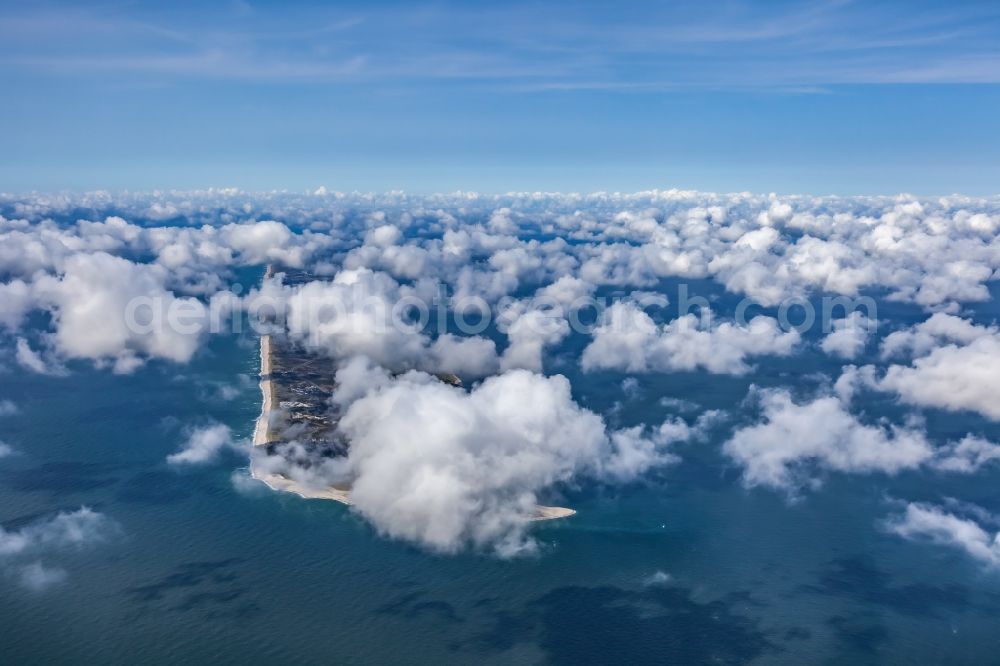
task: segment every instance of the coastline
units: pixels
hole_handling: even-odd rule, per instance
[[[259,384],[262,392],[262,410],[256,422],[252,441],[254,446],[262,446],[268,444],[270,437],[270,419],[274,401],[274,387],[273,380],[270,376],[272,370],[271,353],[271,335],[262,335],[260,343],[260,374],[261,380]]]
[[[261,412],[256,421],[252,441],[253,447],[266,446],[272,442],[271,421],[277,400],[275,382],[272,377],[273,363],[272,335],[266,334],[260,337],[260,386],[262,397],[262,405]],[[262,482],[274,491],[292,493],[304,499],[317,499],[337,501],[348,506],[352,505],[349,488],[340,488],[333,486],[322,488],[311,487],[279,474],[259,473],[255,468],[255,456],[251,451],[249,470],[252,478]],[[577,514],[575,510],[562,507],[540,506],[535,507],[535,514],[530,521],[543,521],[564,518]],[[265,274],[265,280],[273,274],[273,267],[269,265]]]
[[[272,442],[270,423],[276,401],[274,380],[271,376],[273,365],[271,335],[262,335],[260,346],[260,385],[262,396],[262,408],[255,425],[252,443],[254,447],[266,446]],[[323,499],[337,501],[350,506],[349,491],[332,487],[324,489],[311,488],[279,474],[268,474],[260,473],[256,470],[253,455],[251,455],[250,468],[251,477],[262,482],[274,491],[293,493],[305,499]]]

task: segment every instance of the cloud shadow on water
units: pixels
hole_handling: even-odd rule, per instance
[[[141,602],[149,602],[162,600],[169,594],[177,590],[194,588],[207,583],[228,583],[237,579],[238,575],[231,569],[245,560],[241,558],[229,558],[224,560],[186,563],[180,565],[171,573],[149,584],[128,588],[124,591],[136,601]]]
[[[890,609],[900,614],[915,617],[940,617],[942,612],[962,612],[977,606],[966,587],[958,585],[941,586],[924,583],[893,585],[891,575],[877,567],[871,559],[863,557],[846,557],[832,560],[820,574],[818,583],[801,586],[802,591],[845,598]],[[981,607],[979,611],[989,611],[995,615],[1000,609]]]
[[[222,560],[184,563],[168,574],[150,583],[125,589],[124,593],[139,607],[137,617],[151,610],[164,610],[174,612],[199,612],[207,619],[225,618],[232,619],[241,619],[260,613],[260,607],[255,601],[245,599],[249,589],[235,584],[241,576],[234,570],[244,562],[243,558],[230,558]]]
[[[742,664],[751,662],[766,652],[780,650],[758,628],[755,620],[734,613],[735,604],[746,605],[739,599],[724,599],[702,603],[693,600],[689,589],[678,587],[656,587],[635,591],[610,586],[592,587],[570,586],[554,589],[528,604],[521,614],[499,609],[491,613],[491,626],[468,643],[454,647],[490,651],[505,651],[524,641],[535,641],[546,654],[548,662],[556,664],[607,663],[647,664],[686,663]]]
[[[426,593],[418,591],[404,594],[377,609],[376,612],[380,614],[401,616],[407,618],[423,617],[427,616],[436,618],[453,623],[458,623],[463,621],[451,604],[440,600],[428,600],[424,599]]]
[[[857,659],[861,655],[876,655],[889,638],[889,633],[885,626],[876,620],[868,622],[865,615],[848,617],[838,615],[829,618],[826,623],[834,630],[834,635],[840,643],[850,651],[852,659]]]

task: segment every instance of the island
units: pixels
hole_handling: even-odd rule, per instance
[[[260,337],[260,386],[262,397],[262,408],[255,425],[252,440],[253,447],[267,447],[269,453],[275,453],[280,444],[294,439],[316,457],[347,456],[350,445],[337,430],[338,414],[328,400],[336,387],[335,377],[337,365],[335,359],[308,351],[293,343],[280,333],[263,333]],[[263,471],[256,462],[257,456],[251,456],[250,470],[252,477],[276,491],[292,493],[306,499],[332,500],[347,505],[352,504],[349,486],[312,487],[280,474]],[[531,519],[537,521],[565,518],[576,514],[571,508],[538,505]],[[281,267],[284,284],[303,284],[316,278],[311,274]],[[462,381],[455,375],[441,374],[438,380],[460,388]],[[268,265],[264,280],[271,278],[277,270],[273,265]]]

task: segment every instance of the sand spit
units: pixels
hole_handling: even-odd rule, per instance
[[[569,517],[574,515],[578,512],[572,509],[563,507],[543,506],[539,505],[535,507],[535,516],[530,520],[539,521],[551,520]]]
[[[306,499],[320,499],[336,501],[348,505],[352,504],[349,494],[349,490],[336,488],[332,486],[324,489],[319,489],[306,486],[279,474],[264,474],[253,476],[274,490],[294,494]]]

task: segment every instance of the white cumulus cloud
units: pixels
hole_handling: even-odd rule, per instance
[[[891,517],[887,520],[886,526],[889,531],[907,539],[918,540],[926,540],[932,543],[957,549],[984,564],[994,567],[1000,565],[1000,535],[995,531],[989,531],[973,518],[963,517],[947,511],[941,507],[925,503],[908,503],[902,513]]]
[[[782,390],[768,390],[761,393],[762,418],[760,423],[738,429],[723,447],[724,453],[743,469],[743,481],[748,486],[766,486],[794,492],[804,486],[817,483],[819,470],[862,473],[880,472],[890,474],[917,467],[933,457],[933,449],[921,432],[905,427],[865,425],[856,419],[836,397],[826,396],[801,404],[794,402],[789,392]]]
[[[360,358],[338,374],[339,388],[335,398],[345,409],[338,428],[352,442],[345,464],[336,469],[342,480],[351,482],[354,508],[385,534],[418,543],[436,551],[451,552],[469,546],[494,549],[502,555],[512,555],[535,547],[526,530],[544,490],[582,475],[617,480],[628,480],[653,466],[675,461],[665,447],[678,438],[677,432],[637,428],[609,433],[600,417],[573,402],[568,381],[561,376],[547,377],[520,369],[489,378],[467,393],[417,371],[393,378]]]
[[[167,457],[168,463],[179,466],[207,464],[216,460],[224,449],[236,447],[236,443],[233,441],[231,429],[227,425],[217,423],[193,429],[184,443],[181,450]]]
[[[843,359],[853,359],[863,352],[872,330],[872,324],[868,318],[860,312],[854,312],[842,319],[834,320],[832,324],[833,330],[823,338],[820,344],[822,350],[827,353]]]
[[[593,340],[583,352],[581,363],[583,370],[614,369],[637,373],[705,370],[716,374],[744,374],[750,370],[748,357],[768,355],[785,356],[791,354],[801,340],[796,330],[782,331],[775,319],[764,316],[754,317],[745,327],[729,322],[702,326],[694,314],[688,314],[658,326],[651,317],[634,304],[621,301],[609,307],[593,334]]]

